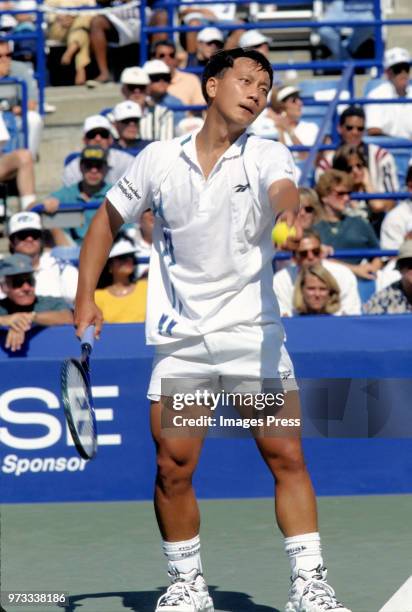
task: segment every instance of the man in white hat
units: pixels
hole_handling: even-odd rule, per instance
[[[138,66],[134,66],[132,67],[128,67],[123,70],[120,76],[121,92],[124,98],[140,105],[143,111],[148,93],[148,85],[151,83],[148,75],[144,69]]]
[[[242,34],[239,40],[239,46],[245,48],[251,48],[256,50],[263,54],[269,60],[269,39],[261,32],[257,30],[252,29],[248,30]]]
[[[412,139],[412,103],[377,104],[366,104],[366,124],[369,135],[384,135]],[[367,97],[371,99],[393,99],[412,98],[412,88],[409,82],[411,56],[408,50],[398,47],[387,49],[384,58],[384,65],[386,77],[386,81],[371,91]]]
[[[131,155],[125,151],[114,148],[114,140],[112,132],[112,127],[108,118],[102,115],[91,115],[86,118],[83,125],[83,142],[85,146],[92,145],[97,145],[108,151],[107,152],[108,171],[106,177],[107,183],[114,184],[124,174],[131,162]],[[65,158],[69,161],[64,166],[62,179],[64,186],[69,186],[78,183],[82,180],[82,175],[80,165],[81,152],[76,152]]]
[[[30,211],[16,213],[10,217],[8,226],[9,250],[11,254],[17,253],[29,256],[32,264],[34,277],[36,282],[36,294],[40,296],[50,296],[62,298],[70,305],[74,302],[77,287],[78,271],[76,267],[51,255],[50,251],[44,250],[44,239],[41,218],[37,213]]]
[[[206,27],[199,31],[197,36],[196,49],[196,53],[189,53],[187,64],[188,67],[204,67],[207,63],[212,55],[224,47],[224,37],[222,31],[215,27]]]
[[[114,124],[118,137],[113,146],[117,149],[123,151],[128,151],[135,156],[137,154],[152,141],[150,140],[142,139],[140,135],[140,123],[142,116],[142,110],[139,104],[130,100],[126,100],[116,105],[113,109],[112,115]]]
[[[146,62],[143,67],[149,76],[150,82],[148,89],[149,94],[153,105],[158,105],[169,108],[170,107],[178,107],[182,105],[182,101],[169,93],[168,94],[168,89],[171,82],[171,71],[168,65],[162,60],[153,59]],[[179,121],[185,117],[185,111],[173,110],[173,116],[175,128]]]

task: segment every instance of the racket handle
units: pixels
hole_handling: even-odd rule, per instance
[[[93,349],[95,336],[94,338],[95,329],[95,325],[91,325],[86,328],[86,329],[82,336],[81,341],[81,345],[89,345],[91,351]]]

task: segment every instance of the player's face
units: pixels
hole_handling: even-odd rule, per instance
[[[13,234],[11,238],[11,242],[16,253],[21,253],[27,255],[31,257],[39,254],[41,250],[42,244],[41,238],[41,234],[40,230],[34,229],[29,229],[25,230],[22,230]]]
[[[295,253],[295,258],[299,266],[303,267],[320,263],[321,259],[321,245],[318,239],[314,237],[307,237],[301,239],[298,247]]]
[[[304,300],[308,308],[311,312],[318,313],[324,312],[327,303],[329,298],[329,290],[326,284],[317,277],[311,274],[306,274],[302,290]]]
[[[235,124],[242,129],[248,127],[266,107],[268,94],[270,90],[270,79],[268,73],[264,70],[253,60],[249,58],[239,58],[235,60],[233,68],[227,69],[222,78],[213,77],[208,80],[207,85],[208,94],[212,105],[216,108],[221,116],[229,123]]]
[[[350,116],[345,119],[343,126],[338,126],[338,130],[345,144],[356,146],[361,144],[365,129],[365,121],[362,117],[354,116]]]
[[[29,306],[35,302],[35,282],[32,274],[18,274],[6,278],[5,288],[7,296],[11,301],[19,306]]]

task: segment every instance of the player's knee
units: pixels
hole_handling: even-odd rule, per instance
[[[306,469],[305,460],[300,445],[295,444],[286,444],[282,450],[270,459],[270,464],[275,475],[275,476],[279,477],[285,474],[289,475],[294,474],[302,474]]]
[[[182,461],[177,461],[169,456],[158,456],[157,461],[157,483],[165,495],[175,495],[182,494],[191,487],[192,479],[194,468],[190,462]]]

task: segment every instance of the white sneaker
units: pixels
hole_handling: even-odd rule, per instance
[[[333,588],[326,582],[327,572],[326,568],[319,566],[314,570],[308,571],[300,570],[291,578],[292,582],[289,592],[289,600],[285,608],[285,612],[323,612],[327,611],[352,612],[342,604],[337,601]]]
[[[155,612],[214,612],[213,602],[209,594],[207,586],[202,574],[200,574],[196,568],[190,572],[186,573],[169,573],[172,583],[167,590],[158,600]]]

